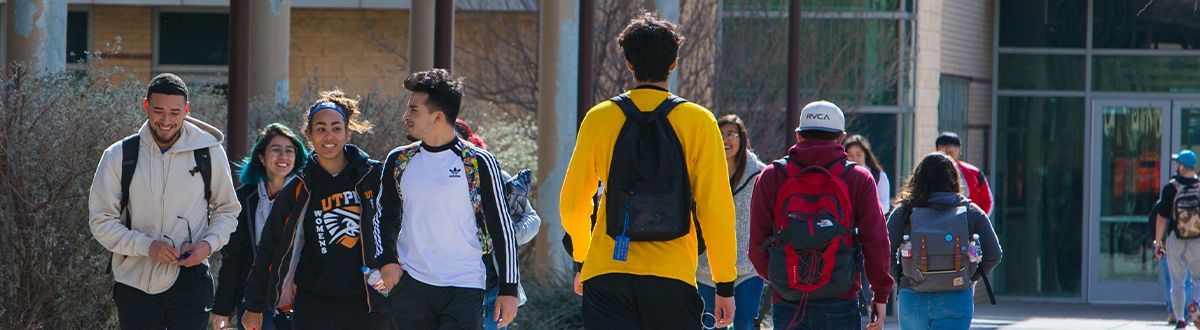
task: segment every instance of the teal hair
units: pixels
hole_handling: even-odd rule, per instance
[[[277,136],[283,136],[291,140],[296,151],[295,154],[294,165],[289,175],[293,175],[299,171],[305,164],[308,157],[308,153],[303,142],[295,132],[290,128],[283,124],[277,123],[272,123],[261,130],[257,136],[249,154],[237,165],[240,167],[239,176],[239,181],[243,184],[255,184],[269,180],[268,179],[265,166],[258,157],[265,155],[266,148],[272,139]]]

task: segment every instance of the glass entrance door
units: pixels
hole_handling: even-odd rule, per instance
[[[1088,300],[1092,302],[1133,303],[1163,303],[1166,289],[1158,282],[1159,263],[1154,260],[1151,243],[1154,232],[1150,214],[1162,186],[1170,176],[1170,154],[1178,151],[1181,147],[1200,148],[1200,103],[1183,100],[1158,100],[1138,101],[1097,99],[1093,103],[1092,129],[1091,186],[1092,209],[1089,213],[1089,279]]]

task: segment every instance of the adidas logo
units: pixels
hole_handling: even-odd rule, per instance
[[[459,178],[463,177],[461,175],[462,169],[458,168],[452,168],[448,171],[450,172],[449,178]]]
[[[816,225],[819,227],[824,228],[832,227],[833,226],[833,222],[828,219],[824,219],[819,221]]]

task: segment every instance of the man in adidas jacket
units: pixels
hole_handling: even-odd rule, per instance
[[[236,219],[241,207],[236,197],[225,152],[221,145],[223,135],[218,129],[188,116],[187,88],[178,76],[162,73],[150,83],[143,107],[149,119],[139,129],[138,157],[129,190],[128,205],[125,211],[121,210],[123,149],[121,140],[104,150],[91,186],[89,199],[90,229],[97,241],[112,253],[111,269],[115,280],[113,294],[121,329],[202,329],[206,327],[213,299],[213,282],[208,270],[208,257],[225,244],[236,227]],[[205,200],[205,184],[197,168],[194,149],[208,148],[211,162],[211,199]],[[130,215],[126,227],[125,212]]]

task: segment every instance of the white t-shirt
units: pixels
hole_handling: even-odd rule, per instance
[[[403,221],[397,245],[398,256],[403,269],[415,279],[423,283],[436,286],[486,289],[486,268],[483,261],[473,206],[469,198],[468,184],[462,158],[452,149],[434,152],[424,148],[412,158],[405,169],[399,183],[403,196]]]

